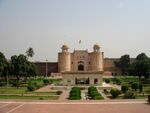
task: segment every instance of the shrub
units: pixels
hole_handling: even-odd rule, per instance
[[[130,85],[134,83],[132,82],[131,80],[129,83]]]
[[[27,88],[29,91],[33,91],[41,87],[40,84],[39,84],[36,82],[31,82],[31,80],[28,84]]]
[[[39,100],[44,100],[44,98],[42,97],[40,97]]]
[[[56,92],[58,96],[59,95],[63,92],[61,91],[58,91]]]
[[[80,88],[76,87],[73,87],[70,92],[69,99],[72,100],[77,100],[81,99],[81,93]]]
[[[138,83],[132,83],[131,86],[131,88],[135,90],[136,92],[139,87]]]
[[[110,90],[110,94],[112,95],[112,98],[117,98],[120,93],[121,92],[117,89],[114,88]]]
[[[103,99],[103,97],[99,95],[97,95],[92,98],[95,100]]]
[[[129,89],[128,85],[122,85],[121,87],[121,91],[124,93],[128,91]]]
[[[121,79],[117,78],[112,78],[113,83],[117,83],[115,84],[120,85],[121,83]]]
[[[29,84],[27,87],[27,88],[29,91],[33,91],[37,89],[37,86],[34,84]]]
[[[103,98],[98,91],[96,87],[89,87],[88,90],[89,97],[92,97],[90,98],[95,100],[98,99],[103,99]]]
[[[104,88],[103,92],[106,94],[108,94],[109,93],[106,88],[105,90]]]
[[[135,99],[135,94],[131,91],[127,91],[124,96],[125,99]]]
[[[116,79],[116,84],[119,85],[121,84],[121,80],[117,78]]]
[[[105,79],[106,84],[107,83],[110,83],[110,79],[106,78],[108,79]]]
[[[5,82],[0,82],[0,86],[4,86],[8,83]]]
[[[43,82],[46,86],[47,85],[51,82],[47,79],[44,79]]]
[[[12,80],[14,81],[11,81],[11,83],[13,87],[17,87],[17,88],[21,85],[20,81],[16,80]]]

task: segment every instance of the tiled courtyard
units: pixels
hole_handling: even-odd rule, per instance
[[[150,104],[149,104],[145,101],[125,101],[113,101],[109,102],[105,101],[99,101],[85,102],[72,101],[68,102],[0,102],[0,113],[144,113],[150,113]]]

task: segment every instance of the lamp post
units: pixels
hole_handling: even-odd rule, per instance
[[[46,58],[46,79],[47,77],[47,62],[48,60]]]

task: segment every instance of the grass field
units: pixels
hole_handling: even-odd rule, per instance
[[[55,100],[59,98],[59,96],[22,96],[10,95],[12,96],[8,95],[10,96],[4,95],[2,96],[0,96],[0,99],[24,99],[37,100]]]
[[[136,99],[148,99],[148,96],[146,95],[142,96],[144,95],[139,95],[134,98]],[[126,99],[122,96],[117,96],[119,97],[115,98],[116,99]],[[112,96],[107,96],[108,98],[113,99]]]
[[[27,92],[27,88],[23,87],[19,88],[13,87],[7,87],[9,88],[5,87],[1,87],[0,90],[0,94],[22,94]]]
[[[23,87],[16,89],[18,88],[12,87],[7,87],[9,88],[5,87],[1,87],[0,90],[0,99],[24,99],[39,100],[55,100],[59,98],[59,94],[58,96],[57,92],[35,92],[27,91],[27,88]]]
[[[49,95],[47,96],[52,95],[58,95],[57,92],[39,92],[27,91],[27,88],[23,87],[16,89],[18,88],[12,87],[7,87],[9,88],[5,87],[1,87],[0,90],[0,94],[27,94],[40,95]]]
[[[120,79],[123,84],[127,84],[131,82],[139,82],[139,78],[134,76],[123,76],[119,77],[116,77]]]

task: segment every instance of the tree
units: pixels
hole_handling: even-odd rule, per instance
[[[5,77],[4,74],[8,68],[8,64],[7,60],[2,52],[0,52],[0,74],[1,78],[3,75],[6,79],[6,75]]]
[[[29,76],[36,76],[37,74],[37,70],[35,66],[35,65],[28,61],[25,55],[21,54],[18,56],[15,55],[11,57],[11,74],[16,76],[17,81],[21,80],[20,79],[20,77],[24,77],[27,78]]]
[[[124,55],[120,57],[122,58],[119,59],[119,61],[114,62],[116,66],[117,67],[121,70],[122,74],[123,75],[128,73],[128,71],[130,63],[130,56],[128,55]]]
[[[130,69],[130,73],[135,76],[139,76],[139,87],[141,84],[141,77],[144,76],[146,78],[148,78],[150,73],[150,60],[145,53],[142,53],[138,55],[135,60],[131,65]]]
[[[143,76],[146,78],[148,77],[150,69],[150,61],[148,57],[147,57],[145,53],[142,53],[138,55],[133,63],[133,67],[134,71],[133,73],[135,76],[139,76],[140,79],[142,75]]]
[[[36,66],[32,63],[28,62],[27,69],[27,71],[28,77],[32,76],[36,76],[37,74],[37,70]]]
[[[30,58],[28,57],[33,57],[34,53],[34,52],[33,48],[30,47],[26,52],[27,57]]]
[[[17,56],[15,55],[11,57],[11,74],[15,76],[16,76],[17,81],[19,81],[21,75],[22,76],[25,74],[26,70],[25,66],[27,61],[26,58],[26,56],[22,55]]]

